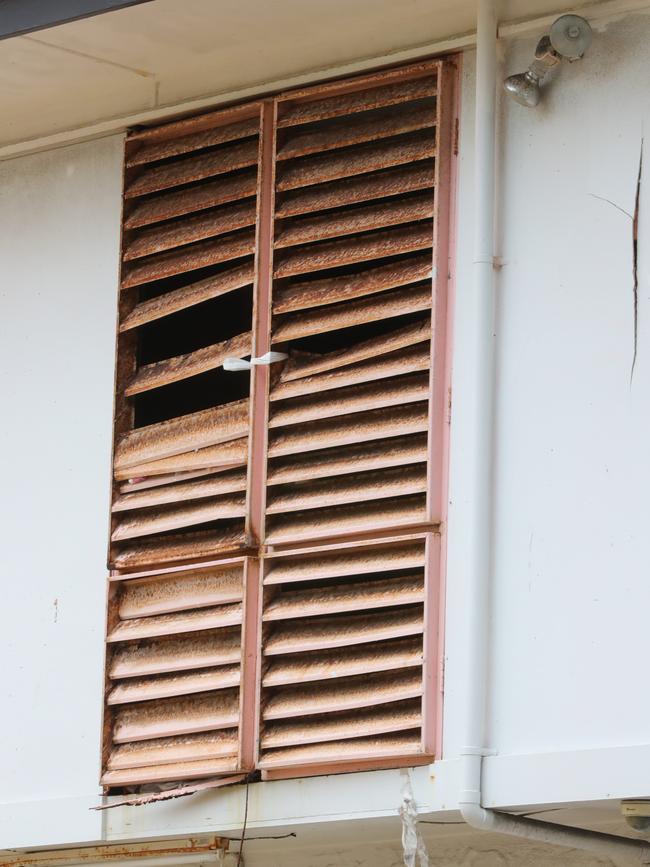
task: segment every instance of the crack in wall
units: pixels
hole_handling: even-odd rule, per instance
[[[638,236],[640,193],[642,176],[644,139],[642,137],[640,148],[639,162],[637,176],[634,211],[633,218],[633,237],[632,241],[633,255],[633,354],[630,375],[630,386],[632,383],[637,356],[638,340]]]

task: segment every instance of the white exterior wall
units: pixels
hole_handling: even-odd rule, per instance
[[[639,246],[638,353],[633,381],[629,383],[633,343],[632,218],[636,186],[641,139],[650,114],[647,72],[650,16],[632,15],[605,24],[583,62],[564,66],[536,112],[502,103],[499,211],[501,269],[498,276],[498,390],[494,500],[495,519],[489,728],[498,756],[486,762],[486,804],[497,806],[650,795],[647,723],[650,699],[639,664],[647,651],[648,569],[647,516],[650,359],[650,257],[643,213],[650,199],[642,187]],[[3,399],[0,548],[6,599],[0,609],[0,654],[4,660],[4,712],[0,718],[0,765],[4,784],[0,806],[0,848],[192,833],[240,827],[242,792],[208,795],[138,811],[116,810],[106,819],[86,809],[97,801],[115,319],[121,184],[121,136],[0,163],[0,371]],[[453,810],[464,693],[464,516],[472,499],[463,444],[472,423],[472,342],[467,325],[472,288],[472,199],[473,55],[464,57],[459,178],[447,603],[444,762],[415,774],[417,798],[425,811]],[[304,822],[393,815],[399,803],[400,774],[387,772],[346,780],[256,786],[249,819],[252,828]],[[570,861],[477,856],[469,848],[457,864],[558,864]],[[507,47],[506,71],[525,69],[536,41],[525,39]],[[370,805],[358,798],[357,785],[373,791]],[[308,865],[348,864],[322,855]],[[376,852],[358,863],[384,865]],[[387,849],[385,865],[400,863]]]

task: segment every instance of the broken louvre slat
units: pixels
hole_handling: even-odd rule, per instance
[[[332,371],[279,383],[272,390],[270,396],[271,401],[281,400],[382,379],[414,372],[428,370],[430,365],[430,348],[427,342],[373,358]]]
[[[245,490],[247,476],[244,470],[236,470],[222,473],[211,478],[160,486],[124,494],[116,499],[112,508],[113,512],[118,512],[221,495]]]
[[[240,438],[230,441],[157,460],[115,470],[114,475],[117,480],[154,476],[160,474],[165,476],[169,473],[183,472],[207,467],[211,473],[221,469],[228,470],[246,464],[248,446],[246,438]]]
[[[290,283],[278,292],[273,307],[274,313],[288,313],[350,300],[392,289],[426,279],[432,275],[432,264],[429,256],[419,256],[368,269],[349,275],[323,278],[299,283]]]
[[[349,178],[316,186],[296,189],[283,194],[275,206],[276,218],[286,218],[311,212],[349,205],[424,189],[432,186],[434,181],[434,167],[432,161],[405,167],[401,167],[387,171],[362,175],[357,179]]]
[[[365,111],[437,95],[437,76],[429,76],[387,85],[297,104],[285,110],[278,120],[278,126],[282,128]]]
[[[347,120],[343,123],[336,121],[322,129],[305,131],[289,137],[278,149],[277,159],[281,161],[332,149],[336,149],[414,131],[435,125],[435,112],[428,106],[408,106],[397,111],[377,111],[369,117],[365,112],[356,120]]]
[[[262,686],[270,687],[357,675],[381,671],[398,670],[421,666],[423,661],[422,644],[420,637],[392,640],[389,644],[376,644],[360,645],[328,651],[317,651],[302,655],[296,654],[271,658],[262,679]]]
[[[145,301],[139,302],[120,324],[120,331],[126,331],[156,320],[251,284],[254,279],[254,271],[252,263],[246,263],[227,271]]]
[[[113,650],[109,661],[108,674],[112,679],[133,678],[208,667],[238,663],[241,655],[240,634],[238,628],[224,628],[214,632],[206,631],[183,635],[177,638],[164,638],[151,640],[144,644],[131,644],[119,645]]]
[[[143,145],[126,159],[125,164],[130,167],[182,155],[194,151],[257,135],[259,130],[259,118],[255,116],[232,124],[213,127],[178,137]]]
[[[172,472],[169,473],[135,479],[129,479],[119,485],[119,492],[123,495],[128,495],[132,493],[148,491],[152,488],[156,488],[164,486],[171,486],[178,482],[184,482],[193,479],[201,478],[216,473],[223,471],[217,467],[207,467],[202,469],[184,471],[176,473]],[[113,504],[113,509],[120,511],[127,506],[117,505],[122,501],[123,497],[118,497]]]
[[[124,582],[118,609],[118,613],[121,619],[137,618],[241,601],[243,592],[243,576],[241,566],[237,565],[229,568],[215,567],[194,571],[193,570],[130,580]]]
[[[143,262],[127,269],[122,280],[122,288],[128,288],[156,280],[162,279],[182,273],[229,261],[235,260],[254,253],[255,247],[255,232],[251,229],[215,240],[203,241],[177,251],[162,253],[149,257]]]
[[[375,259],[423,250],[431,247],[433,235],[430,221],[409,226],[390,229],[367,235],[363,235],[326,242],[292,251],[279,258],[274,270],[275,277],[285,277],[362,262],[369,262]]]
[[[146,541],[121,546],[112,554],[111,565],[114,569],[126,570],[135,569],[144,566],[212,558],[219,554],[244,549],[247,540],[242,523],[236,522],[234,527],[227,525],[215,530],[209,530],[165,536],[158,540]]]
[[[236,756],[238,751],[236,731],[227,729],[213,732],[140,741],[118,745],[112,752],[107,764],[108,770],[116,770],[174,763],[204,759],[213,759]]]
[[[426,463],[406,467],[400,467],[372,471],[367,473],[342,476],[334,479],[322,479],[297,485],[284,486],[279,490],[272,487],[268,491],[267,514],[271,515],[295,511],[333,506],[339,503],[369,502],[373,500],[425,492],[427,487]]]
[[[161,252],[207,238],[213,237],[254,225],[256,217],[255,202],[246,201],[193,217],[162,226],[156,226],[140,231],[132,241],[126,245],[123,258],[127,261]]]
[[[257,164],[259,147],[256,139],[225,147],[210,153],[183,158],[173,162],[147,169],[126,187],[124,195],[127,199],[202,180],[213,176],[230,172]]]
[[[251,172],[215,181],[211,183],[157,196],[137,203],[124,219],[124,228],[132,229],[180,216],[234,201],[254,196],[257,188],[257,171]]]
[[[433,198],[429,193],[412,198],[368,205],[343,212],[339,215],[324,214],[294,221],[275,236],[275,248],[280,249],[288,247],[366,231],[379,229],[394,225],[433,218]]]
[[[433,159],[436,153],[435,136],[428,131],[412,134],[410,139],[393,142],[363,145],[349,152],[334,152],[330,154],[305,157],[290,165],[284,164],[277,182],[277,191],[282,192],[341,179],[427,159]]]
[[[150,678],[132,678],[122,683],[117,684],[110,692],[107,698],[108,705],[115,705],[185,695],[190,695],[207,691],[238,687],[240,682],[240,671],[238,666],[225,666],[219,668],[184,674],[162,676],[154,679]]]

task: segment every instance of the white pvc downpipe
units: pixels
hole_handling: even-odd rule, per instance
[[[608,857],[629,859],[636,863],[650,863],[650,844],[622,837],[567,827],[487,809],[482,806],[482,759],[491,753],[486,744],[487,668],[489,645],[489,609],[492,562],[492,484],[495,377],[495,344],[494,321],[496,289],[494,263],[495,157],[497,66],[497,20],[495,0],[478,0],[475,127],[474,230],[473,305],[475,352],[475,431],[473,460],[473,509],[468,541],[471,552],[465,605],[468,621],[468,668],[466,680],[468,694],[465,713],[464,747],[461,751],[461,790],[459,794],[459,809],[464,820],[479,831],[491,831],[545,843],[592,851]]]

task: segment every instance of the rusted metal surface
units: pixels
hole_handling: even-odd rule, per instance
[[[427,456],[427,438],[425,433],[338,447],[335,451],[328,450],[290,457],[271,459],[268,471],[268,484],[275,484],[295,482],[332,477],[349,473],[403,465],[425,461]]]
[[[338,616],[315,620],[307,624],[283,623],[276,625],[265,645],[264,652],[268,655],[291,653],[302,653],[313,650],[322,650],[392,639],[421,633],[423,627],[421,606],[416,606],[405,611],[375,614],[371,616],[365,614]]]
[[[399,576],[376,581],[337,585],[304,590],[283,592],[277,596],[266,606],[263,616],[264,621],[271,621],[338,613],[420,603],[424,601],[423,592],[423,580],[421,576]]]
[[[97,811],[126,806],[142,806],[163,801],[189,796],[198,792],[216,788],[224,787],[242,782],[246,779],[247,774],[235,774],[228,776],[215,777],[196,783],[184,783],[173,788],[166,788],[160,791],[138,796],[133,796],[119,800],[114,800],[109,803],[98,805],[90,808]]]
[[[168,478],[169,473],[180,473],[205,468],[212,472],[222,470],[229,470],[245,464],[247,453],[247,438],[239,438],[231,441],[165,458],[115,470],[115,478],[120,480],[129,479],[142,479],[143,477],[160,475]]]
[[[293,126],[339,116],[347,115],[427,97],[435,96],[437,92],[437,76],[429,76],[406,82],[400,82],[358,91],[353,93],[300,103],[284,110],[278,120],[279,127]]]
[[[157,766],[153,765],[145,768],[130,769],[126,770],[107,771],[102,777],[101,781],[103,785],[112,786],[136,785],[148,783],[165,782],[171,779],[192,779],[230,773],[238,769],[238,762],[236,758],[228,758],[210,759]]]
[[[160,195],[137,203],[125,218],[123,226],[127,229],[132,229],[235,201],[254,196],[256,189],[256,171],[251,171],[198,186]]]
[[[202,836],[197,838],[169,839],[158,841],[121,845],[114,844],[66,849],[52,849],[44,851],[18,852],[5,852],[1,860],[2,867],[56,867],[56,865],[68,865],[72,861],[77,864],[118,861],[127,859],[144,860],[149,856],[168,856],[172,858],[188,854],[214,853],[216,849],[223,848],[223,840],[214,836]]]
[[[171,614],[164,614],[147,617],[128,619],[120,622],[107,636],[108,642],[126,641],[152,637],[157,637],[236,625],[240,624],[242,619],[242,606],[239,602],[226,605],[207,607]]]
[[[164,486],[172,486],[179,482],[183,482],[204,477],[219,472],[224,472],[220,467],[207,467],[199,469],[185,471],[176,473],[172,472],[165,474],[161,474],[154,476],[130,479],[116,487],[120,495],[128,495],[132,493],[148,491],[152,488]],[[121,506],[115,507],[122,498],[118,496],[114,502],[113,507],[116,511],[123,510]]]
[[[243,595],[243,570],[240,564],[229,568],[213,568],[198,570],[191,570],[146,578],[124,581],[120,598],[118,611],[120,618],[127,619],[154,615],[240,601]]]
[[[410,729],[418,729],[421,723],[421,710],[418,702],[410,701],[390,707],[381,707],[369,710],[356,710],[352,713],[336,713],[303,720],[292,720],[269,724],[265,728],[261,745],[265,749],[321,742],[403,731]]]
[[[253,225],[255,221],[256,210],[254,201],[246,201],[193,217],[160,226],[156,226],[140,231],[131,242],[126,245],[123,258],[128,261],[174,248],[197,241],[220,235]]]
[[[246,473],[243,469],[221,473],[209,478],[201,478],[197,481],[180,482],[152,487],[143,490],[126,493],[115,500],[112,509],[118,512],[160,505],[204,498],[246,490]]]
[[[346,304],[336,304],[306,313],[284,315],[274,332],[274,342],[277,343],[367,323],[401,316],[408,313],[431,309],[432,303],[430,285],[419,284],[407,288],[383,293],[377,296]]]
[[[322,243],[290,252],[279,258],[274,272],[277,277],[286,277],[361,262],[367,262],[389,256],[418,251],[431,247],[431,226],[427,221],[404,228],[394,228],[372,234]]]
[[[361,645],[330,651],[312,652],[306,655],[294,654],[283,657],[270,659],[262,681],[263,687],[270,687],[358,675],[381,671],[401,670],[422,665],[423,659],[421,638],[416,637],[391,642],[387,644],[377,644]]]
[[[154,640],[143,643],[119,645],[111,654],[108,665],[109,676],[114,679],[137,677],[162,674],[169,672],[232,664],[238,662],[240,657],[240,631],[236,628],[221,629],[216,633],[207,631],[194,634],[184,634],[180,637]]]
[[[248,425],[248,400],[244,399],[232,403],[226,404],[137,429],[126,435],[118,444],[115,457],[115,469],[130,468],[146,461],[152,461],[236,439],[247,433]]]
[[[428,318],[383,335],[355,344],[350,347],[324,354],[314,353],[294,352],[283,367],[279,380],[272,393],[277,394],[283,384],[299,379],[335,369],[401,349],[430,339],[430,323]]]
[[[253,266],[247,263],[224,272],[135,305],[131,313],[122,320],[119,330],[127,331],[203,302],[251,284],[253,280]]]
[[[116,712],[113,733],[114,743],[130,742],[165,736],[172,736],[233,727],[238,724],[238,690],[220,690],[214,692],[188,697],[180,697],[150,701],[119,708]]]
[[[289,485],[269,491],[267,510],[269,515],[307,509],[329,507],[340,503],[369,502],[373,500],[426,492],[427,476],[426,462],[422,464],[371,471],[363,474],[356,473],[332,479],[325,479],[299,484]]]
[[[213,265],[238,259],[253,254],[255,247],[255,238],[253,230],[246,230],[217,240],[203,241],[184,249],[158,254],[147,258],[143,263],[135,265],[127,269],[122,280],[123,289]]]
[[[194,151],[257,135],[259,128],[258,118],[254,116],[230,125],[213,127],[150,144],[143,144],[126,159],[126,167],[141,165],[145,163],[182,155]]]
[[[295,245],[320,241],[339,236],[352,234],[432,218],[434,209],[432,195],[426,194],[401,201],[400,200],[368,205],[332,215],[326,214],[304,218],[292,222],[277,235],[275,243],[276,249],[290,247]]]
[[[393,379],[370,382],[302,396],[275,403],[269,419],[269,425],[272,429],[350,413],[357,413],[382,407],[397,406],[422,401],[428,397],[428,377],[420,373],[416,373]]]
[[[184,674],[167,675],[154,678],[132,678],[115,686],[108,695],[108,704],[114,705],[192,694],[226,688],[238,687],[240,680],[240,670],[238,666],[225,666],[217,668]]]
[[[382,767],[388,767],[401,764],[395,759],[406,758],[417,755],[421,750],[419,733],[415,732],[409,736],[397,734],[320,743],[316,745],[307,745],[266,751],[260,762],[261,768],[269,768],[296,765],[325,764],[320,773],[325,773],[331,765],[345,762],[353,758],[371,760],[369,767],[380,767],[379,760],[385,756],[391,757],[394,761]]]
[[[152,508],[141,512],[132,512],[120,519],[111,536],[113,541],[136,538],[207,523],[223,518],[245,517],[246,494],[242,493],[204,499],[196,503]]]
[[[277,160],[284,160],[376,140],[414,131],[435,125],[436,120],[430,106],[426,105],[387,111],[383,109],[366,112],[357,119],[345,118],[343,122],[337,121],[321,125],[321,128],[298,133],[287,138],[277,152]]]
[[[212,759],[236,756],[238,747],[235,731],[227,729],[213,732],[141,741],[116,746],[108,763],[108,770],[117,770],[145,766],[153,764],[165,764],[204,759]]]
[[[124,194],[127,199],[202,180],[214,176],[230,172],[257,164],[258,149],[256,140],[247,141],[223,148],[211,153],[189,157],[144,170],[136,179],[127,186]]]
[[[346,366],[342,369],[279,383],[274,388],[271,394],[271,400],[281,400],[360,384],[393,377],[398,377],[409,373],[428,370],[430,363],[429,341],[383,355],[379,354],[364,361]]]
[[[421,693],[422,681],[420,673],[416,668],[405,673],[385,672],[340,679],[322,684],[295,685],[272,691],[263,709],[263,719],[268,720],[349,710],[420,697]]]
[[[171,535],[151,542],[141,540],[135,544],[119,546],[114,553],[111,564],[113,568],[127,570],[139,568],[144,566],[204,559],[210,559],[219,554],[243,549],[247,542],[242,523],[235,522],[234,526],[224,525],[218,529]]]
[[[284,192],[302,187],[329,182],[419,161],[427,159],[433,159],[436,153],[435,136],[428,131],[421,131],[394,142],[362,145],[349,152],[345,151],[302,158],[284,166],[278,179],[277,186],[278,191]]]
[[[274,301],[274,313],[288,313],[354,299],[424,280],[431,276],[432,270],[430,256],[420,256],[368,269],[349,275],[323,278],[299,283],[290,283],[285,287],[280,288]]]
[[[275,213],[277,218],[286,218],[316,211],[349,205],[393,195],[404,194],[432,186],[434,178],[434,169],[433,160],[411,166],[370,174],[365,174],[356,179],[349,178],[336,182],[300,189],[283,194],[276,207]]]

